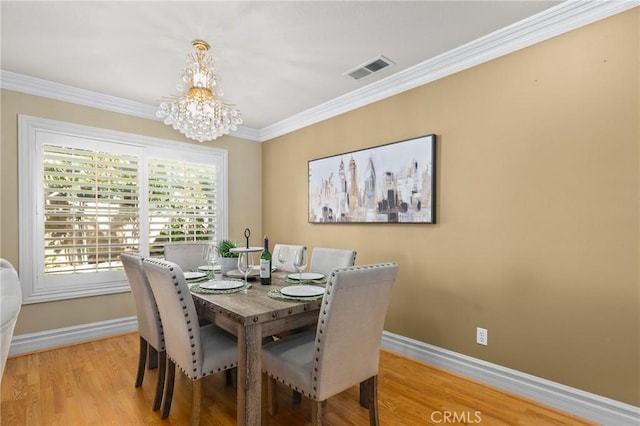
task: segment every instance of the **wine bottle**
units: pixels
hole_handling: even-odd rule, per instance
[[[265,234],[264,239],[264,247],[261,255],[260,262],[260,277],[262,285],[270,285],[272,278],[272,256],[269,251],[268,242],[268,238]]]

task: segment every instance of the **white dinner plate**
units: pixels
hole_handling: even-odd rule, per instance
[[[283,295],[289,296],[300,297],[309,297],[321,295],[326,291],[323,287],[308,285],[293,285],[281,288],[280,291]]]
[[[198,267],[198,270],[205,271],[211,271],[212,269],[215,271],[220,271],[222,266],[218,265],[213,266],[209,265],[203,265]]]
[[[207,274],[202,272],[189,271],[185,271],[184,274],[185,279],[189,280],[191,279],[195,279],[202,278],[207,276]]]
[[[289,274],[288,277],[289,279],[298,280],[317,280],[325,278],[324,274],[318,273],[306,272],[308,273],[301,273],[303,274],[295,273]]]
[[[238,270],[232,270],[226,273],[227,276],[235,278],[244,278],[244,274]],[[260,271],[259,268],[254,268],[249,272],[248,277],[256,277],[260,275]]]
[[[223,290],[234,289],[244,286],[244,282],[239,281],[222,280],[224,281],[211,281],[199,284],[201,288],[215,290]]]

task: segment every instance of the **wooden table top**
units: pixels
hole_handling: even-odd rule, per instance
[[[321,300],[309,301],[295,301],[275,299],[267,295],[268,291],[291,285],[283,280],[287,273],[280,272],[272,274],[272,285],[261,285],[259,280],[252,281],[252,286],[246,294],[241,292],[226,294],[203,294],[191,293],[197,305],[203,305],[216,314],[220,314],[237,323],[245,325],[267,322],[308,311],[318,311],[321,305]]]

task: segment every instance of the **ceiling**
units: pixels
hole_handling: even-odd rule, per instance
[[[261,1],[138,2],[110,1],[89,2],[25,1],[1,1],[1,70],[142,103],[156,107],[164,96],[177,93],[176,87],[193,39],[200,38],[210,43],[224,91],[224,101],[236,105],[241,111],[245,127],[259,131],[308,110],[382,80],[557,5],[561,1],[305,1],[283,2]],[[359,80],[354,80],[344,74],[378,55],[384,55],[396,64]]]

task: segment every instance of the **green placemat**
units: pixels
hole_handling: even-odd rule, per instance
[[[322,300],[324,294],[316,296],[306,297],[298,297],[288,296],[281,293],[279,289],[270,290],[267,294],[270,297],[275,299],[293,301],[299,302],[302,301],[311,301]]]
[[[244,285],[240,287],[232,289],[226,289],[220,290],[203,288],[197,283],[190,286],[190,291],[194,293],[203,294],[230,294],[239,292],[245,289]],[[250,283],[246,288],[247,289],[251,287]]]

